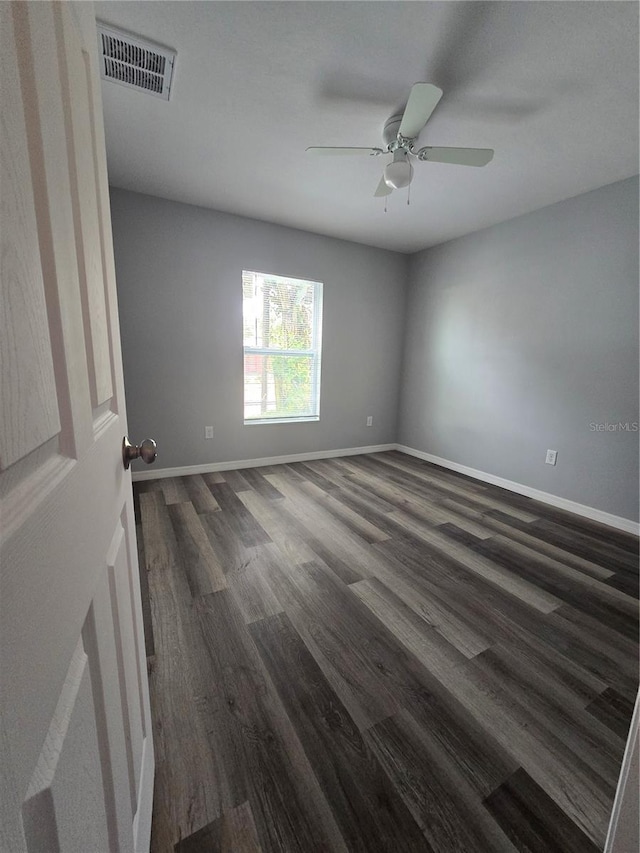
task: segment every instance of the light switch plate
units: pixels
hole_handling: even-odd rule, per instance
[[[555,466],[556,465],[557,455],[558,451],[554,450],[548,449],[546,455],[545,461],[547,465],[548,464]]]

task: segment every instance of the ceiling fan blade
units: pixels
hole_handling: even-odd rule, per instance
[[[491,161],[494,155],[494,149],[459,148],[455,147],[425,147],[416,152],[419,160],[463,165],[480,167],[485,165]]]
[[[413,84],[398,132],[405,138],[412,139],[417,137],[430,117],[443,94],[442,90],[433,84],[420,82]]]
[[[388,195],[392,193],[392,188],[388,186],[385,182],[384,177],[382,177],[378,186],[374,194],[374,197],[383,197]]]
[[[307,147],[306,152],[321,156],[346,155],[359,155],[368,154],[373,157],[384,152],[381,148],[355,147]]]

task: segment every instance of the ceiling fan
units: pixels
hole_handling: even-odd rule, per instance
[[[481,167],[490,162],[495,152],[491,149],[444,147],[429,147],[415,148],[415,142],[434,110],[443,94],[441,89],[430,83],[418,82],[413,85],[404,113],[392,116],[386,123],[383,130],[385,148],[351,147],[308,147],[306,151],[318,155],[361,155],[378,156],[385,153],[391,154],[393,159],[384,168],[383,176],[374,195],[378,197],[388,195],[395,189],[406,187],[410,184],[413,174],[413,167],[409,158],[414,157],[419,160]]]

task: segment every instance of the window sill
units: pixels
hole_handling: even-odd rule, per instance
[[[272,424],[311,423],[319,421],[319,416],[313,416],[309,417],[289,418],[269,418],[244,420],[244,425],[265,425]]]

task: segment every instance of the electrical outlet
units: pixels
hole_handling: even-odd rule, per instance
[[[213,439],[213,426],[205,426],[205,439]]]
[[[557,458],[558,451],[549,449],[547,449],[545,463],[555,466]]]
[[[373,417],[371,416],[367,416],[366,425],[367,427],[371,427],[373,423]]]

